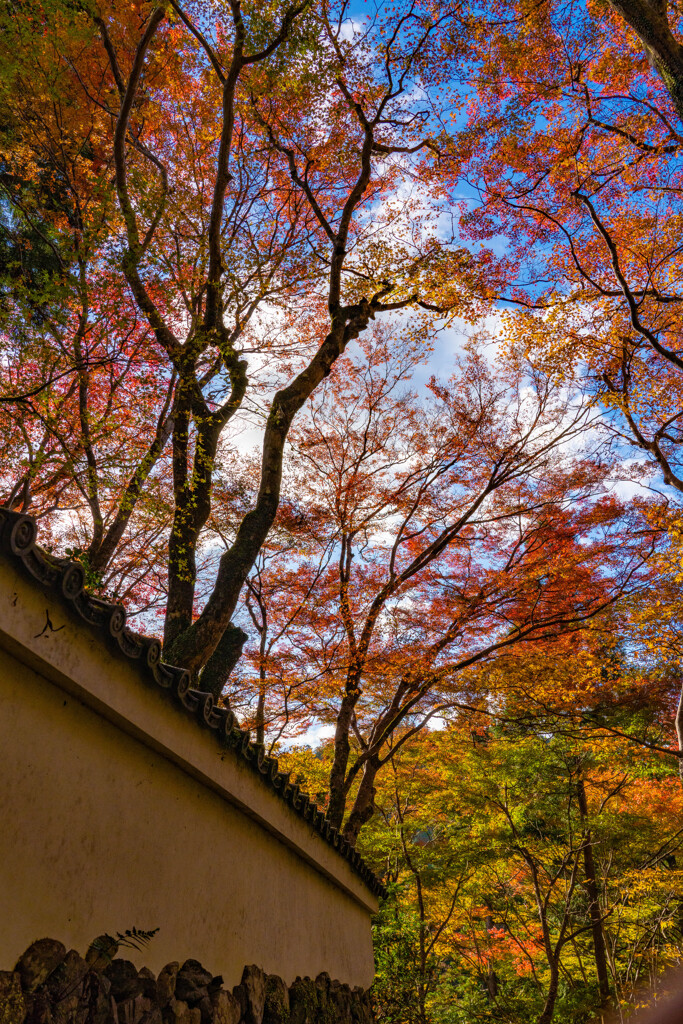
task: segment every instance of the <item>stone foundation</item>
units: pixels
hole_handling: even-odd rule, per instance
[[[224,988],[222,976],[213,976],[196,960],[168,963],[156,976],[147,968],[137,969],[131,961],[118,957],[119,943],[106,935],[92,943],[84,958],[58,941],[44,938],[33,943],[20,958],[13,971],[0,971],[0,1024],[373,1024],[373,1016],[369,992],[332,981],[326,973],[315,978],[297,978],[289,987],[279,976],[266,974],[256,966],[245,967],[240,984],[229,990]]]

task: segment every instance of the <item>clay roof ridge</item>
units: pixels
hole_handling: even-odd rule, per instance
[[[193,687],[188,670],[162,662],[160,641],[127,629],[125,607],[90,595],[85,589],[84,568],[79,562],[52,556],[38,546],[36,520],[31,516],[0,506],[0,548],[23,568],[29,576],[54,593],[84,621],[99,632],[105,642],[139,666],[143,674],[171,697],[174,703],[190,714],[199,726],[211,731],[222,746],[234,751],[278,797],[286,801],[293,811],[316,831],[324,841],[341,855],[375,896],[386,896],[386,889],[357,852],[345,839],[298,784],[291,782],[289,774],[279,770],[277,759],[266,753],[264,744],[252,741],[248,730],[241,729],[235,715],[230,709],[218,706],[212,694]]]

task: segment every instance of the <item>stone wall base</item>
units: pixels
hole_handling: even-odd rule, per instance
[[[298,978],[289,987],[277,975],[268,975],[256,966],[245,967],[240,984],[230,991],[223,988],[222,976],[213,976],[196,960],[168,963],[156,977],[148,968],[137,969],[131,961],[117,957],[119,943],[106,935],[92,943],[84,958],[54,939],[42,939],[33,943],[20,958],[13,971],[0,971],[0,1024],[374,1024],[369,993],[331,980],[327,974],[320,974],[316,979]]]

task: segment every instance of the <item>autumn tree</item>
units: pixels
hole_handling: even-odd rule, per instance
[[[43,536],[57,542],[60,529],[51,516],[57,511],[67,511],[75,528],[63,540],[84,560],[89,585],[105,584],[109,593],[139,604],[159,598],[158,588],[150,585],[156,567],[152,556],[165,525],[158,480],[151,476],[170,435],[173,382],[157,353],[150,348],[150,329],[132,303],[123,281],[112,265],[114,190],[99,144],[109,119],[97,104],[72,101],[79,88],[73,67],[92,46],[94,27],[73,8],[58,5],[27,5],[20,19],[11,5],[3,8],[3,71],[0,83],[3,146],[0,170],[0,259],[2,375],[0,398],[3,502],[46,518]]]
[[[466,178],[470,188],[460,224],[474,241],[500,235],[504,238],[507,285],[498,294],[510,304],[509,332],[545,357],[561,376],[573,371],[606,408],[620,444],[629,443],[667,485],[681,491],[681,307],[679,226],[682,208],[678,174],[681,129],[679,13],[674,4],[634,2],[566,4],[521,2],[512,4],[489,3],[475,10],[468,54],[462,63],[474,80],[465,126],[453,133],[453,175]]]
[[[86,504],[92,514],[87,548],[104,521],[121,521],[118,511],[135,509],[168,433],[173,465],[172,523],[169,540],[165,656],[204,678],[204,685],[219,689],[239,652],[241,634],[230,625],[242,586],[277,514],[284,444],[293,418],[349,343],[378,315],[397,309],[454,310],[483,288],[484,255],[475,258],[443,236],[436,223],[442,191],[435,173],[448,73],[445,54],[454,47],[456,12],[427,2],[377,9],[375,17],[356,23],[345,6],[285,5],[264,13],[261,6],[135,3],[126,8],[59,5],[32,4],[21,22],[7,6],[5,110],[11,127],[14,165],[6,181],[5,198],[22,229],[20,243],[37,230],[54,255],[74,318],[68,342],[90,332],[92,314],[82,295],[106,265],[109,277],[103,283],[135,310],[163,385],[152,414],[157,444],[129,467],[128,482],[104,500],[94,493],[105,471],[85,434],[92,433],[90,413],[78,423],[76,485],[86,480]],[[202,609],[195,608],[197,548],[209,515],[216,461],[236,413],[257,410],[265,424],[257,494],[216,567],[215,584]],[[59,347],[46,333],[49,353],[41,371],[48,383]],[[70,198],[55,210],[46,180]],[[87,369],[76,353],[65,387]],[[37,48],[42,73],[35,81],[28,74]],[[32,388],[4,393],[19,400]],[[27,180],[31,204],[22,202]]]
[[[548,641],[585,625],[626,591],[638,589],[647,577],[646,560],[657,538],[644,519],[631,518],[604,488],[609,467],[576,446],[590,413],[522,359],[493,368],[475,342],[470,343],[448,383],[430,383],[431,400],[417,399],[407,386],[415,366],[415,353],[394,334],[378,334],[362,360],[340,362],[293,433],[287,483],[302,512],[296,545],[270,569],[264,563],[249,582],[260,603],[258,626],[277,642],[259,653],[259,689],[269,677],[273,682],[272,730],[277,734],[284,709],[275,696],[288,679],[304,713],[335,728],[334,758],[330,773],[328,815],[352,843],[373,813],[376,778],[395,751],[390,738],[401,729],[401,744],[486,678],[470,671],[516,645]],[[235,683],[234,700],[250,685],[247,672]]]
[[[659,755],[680,775],[683,756],[681,741],[681,643],[680,588],[670,574],[662,572],[672,554],[671,545],[665,545],[653,558],[650,565],[651,587],[629,595],[595,618],[587,630],[557,638],[552,648],[532,642],[521,649],[505,651],[470,684],[475,699],[460,704],[483,722],[591,739],[609,750],[613,739]]]
[[[477,718],[458,712],[441,731],[425,731],[398,752],[389,771],[378,780],[377,813],[362,834],[361,847],[390,886],[391,894],[377,922],[379,975],[375,987],[378,1020],[459,1024],[472,1021],[581,1021],[619,1006],[624,1015],[639,997],[639,989],[654,987],[669,965],[680,961],[680,795],[672,763],[621,742],[609,751],[588,736],[571,738],[512,727],[482,727]],[[595,946],[596,921],[603,932],[608,992],[601,991],[601,962]],[[309,774],[321,783],[324,765],[302,756]],[[592,851],[593,874],[586,871],[586,850]],[[324,747],[318,753],[327,764],[333,752]]]

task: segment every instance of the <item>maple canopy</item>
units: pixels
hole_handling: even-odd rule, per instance
[[[374,988],[379,1019],[394,1024],[470,1024],[498,1019],[539,1023],[588,1021],[618,1005],[626,1019],[645,997],[639,983],[650,983],[680,957],[680,905],[676,894],[681,880],[680,790],[664,764],[634,755],[628,744],[615,747],[510,727],[471,732],[471,722],[461,718],[444,731],[424,734],[400,752],[379,785],[378,812],[363,837],[363,853],[384,871],[392,892],[376,924],[377,977]],[[315,773],[315,766],[302,760],[302,767]]]
[[[509,301],[508,330],[564,377],[576,372],[583,387],[599,397],[608,412],[616,436],[651,461],[655,477],[682,491],[681,448],[682,389],[680,224],[683,211],[680,172],[683,77],[680,13],[674,4],[634,0],[567,4],[553,0],[539,3],[483,3],[465,60],[474,80],[464,124],[452,148],[453,176],[468,181],[471,195],[460,226],[472,239],[505,238],[505,251],[500,270],[506,284],[497,294]]]
[[[495,374],[478,346],[471,342],[443,386],[432,380],[428,399],[408,390],[416,356],[409,344],[377,332],[359,360],[341,359],[313,401],[310,414],[293,427],[285,490],[297,499],[280,518],[281,532],[266,544],[249,579],[247,603],[259,635],[258,651],[248,649],[260,690],[255,723],[263,739],[266,717],[271,738],[313,719],[335,728],[335,758],[330,770],[328,815],[352,842],[372,814],[376,777],[397,748],[389,740],[400,730],[403,744],[422,726],[462,702],[472,690],[468,672],[516,645],[548,642],[586,626],[627,592],[634,595],[652,583],[648,560],[657,536],[638,509],[629,510],[609,493],[606,468],[593,450],[578,448],[592,417],[590,408],[572,402],[523,359]],[[253,678],[247,673],[234,680],[228,691],[234,707],[246,699]]]
[[[19,18],[12,7],[3,8],[3,179],[8,382],[2,401],[8,417],[7,497],[16,506],[49,512],[76,507],[81,548],[91,570],[104,575],[122,550],[134,556],[158,522],[149,489],[169,508],[164,638],[167,656],[219,689],[239,653],[241,632],[230,624],[243,584],[278,510],[284,444],[293,418],[347,346],[376,316],[407,308],[431,311],[414,330],[425,333],[436,310],[452,311],[470,304],[479,263],[437,228],[434,130],[439,121],[443,39],[453,18],[386,8],[363,33],[349,33],[346,7],[224,4],[74,6],[68,3],[28,3]],[[265,421],[257,495],[221,558],[212,588],[196,616],[197,545],[210,513],[213,475],[230,424],[238,414]],[[428,112],[414,93],[415,80],[432,83],[434,108]]]
[[[681,955],[682,649],[683,313],[683,12],[666,0],[396,0],[129,0],[0,0],[0,501],[37,516],[51,552],[81,560],[90,589],[127,604],[145,630],[163,632],[163,655],[234,711],[322,805],[333,825],[368,858],[391,888],[378,922],[377,1018],[389,1024],[586,1021],[592,1012],[625,1014]]]
[[[638,604],[649,645],[656,627],[646,590],[662,595],[676,647],[675,492],[681,490],[680,220],[678,14],[664,5],[643,3],[446,3],[418,0],[350,5],[343,0],[293,2],[28,0],[0,5],[0,317],[2,376],[0,403],[3,501],[42,517],[55,550],[81,559],[91,586],[133,605],[147,624],[162,620],[165,659],[188,668],[199,685],[240,709],[265,743],[323,724],[336,733],[326,797],[331,820],[354,842],[372,815],[379,771],[422,726],[460,703],[486,704],[497,659],[523,644],[561,655],[586,630],[625,621]],[[536,696],[566,709],[567,693],[546,694],[536,676]],[[671,672],[657,699],[671,714]],[[655,490],[619,488],[627,474]]]

